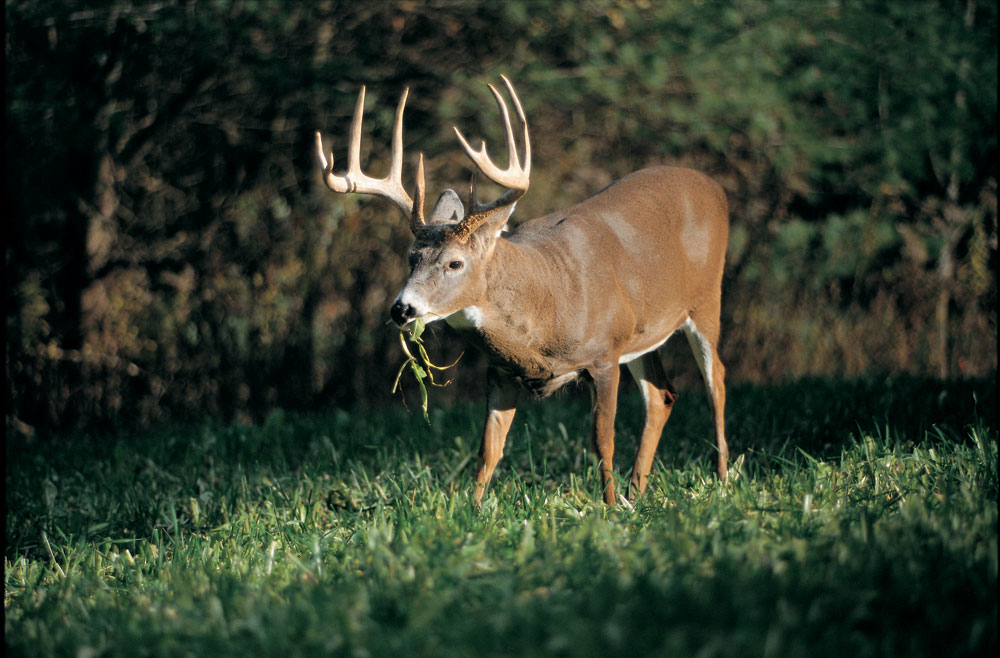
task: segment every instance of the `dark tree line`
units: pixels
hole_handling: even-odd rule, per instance
[[[399,358],[385,312],[405,273],[408,228],[392,208],[367,198],[333,196],[319,182],[312,132],[323,129],[341,162],[357,88],[369,85],[364,149],[370,171],[386,171],[395,98],[408,85],[406,182],[418,150],[426,153],[431,193],[465,182],[469,168],[450,131],[453,124],[500,145],[498,118],[482,83],[510,74],[525,102],[536,155],[531,188],[513,219],[530,217],[581,199],[637,167],[664,162],[696,166],[722,181],[731,200],[733,228],[726,285],[723,355],[734,378],[769,380],[806,375],[905,371],[947,376],[978,376],[996,369],[996,3],[963,1],[688,3],[537,1],[487,3],[441,0],[392,3],[327,2],[93,3],[19,2],[5,7],[6,414],[13,428],[131,423],[208,415],[253,418],[272,409],[384,402]],[[460,365],[462,382],[476,381],[472,356]],[[441,394],[447,398],[479,387],[463,385]],[[442,332],[439,351],[458,354]]]

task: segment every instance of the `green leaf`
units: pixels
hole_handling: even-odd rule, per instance
[[[442,371],[452,367],[457,364],[462,355],[451,364],[447,366],[439,366],[432,363],[423,344],[421,337],[425,329],[425,323],[421,320],[417,320],[400,331],[400,345],[406,357],[399,369],[393,384],[392,393],[401,390],[400,383],[403,373],[409,368],[417,383],[421,397],[421,407],[425,420],[429,423],[427,386],[423,380],[428,379],[432,385],[442,387],[450,384],[451,379],[440,385],[434,381],[433,370]],[[407,340],[417,346],[416,356],[407,344]]]
[[[419,318],[412,323],[408,327],[410,335],[410,340],[414,342],[419,342],[425,329],[425,324],[424,320]]]

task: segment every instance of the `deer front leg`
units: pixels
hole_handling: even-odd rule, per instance
[[[593,429],[592,440],[594,449],[599,458],[604,500],[607,505],[616,505],[613,472],[614,437],[614,427],[620,371],[617,361],[598,366],[588,371],[594,381]]]
[[[519,388],[514,381],[494,368],[489,368],[487,375],[487,411],[477,463],[474,499],[477,507],[481,505],[481,500],[495,468],[502,456],[506,438],[515,415]]]

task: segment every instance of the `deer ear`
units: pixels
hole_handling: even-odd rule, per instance
[[[446,189],[440,196],[435,205],[430,215],[429,223],[434,224],[452,224],[461,221],[465,216],[465,209],[458,195],[451,189]]]

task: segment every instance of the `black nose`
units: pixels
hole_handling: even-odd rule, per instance
[[[401,300],[397,300],[393,305],[390,312],[392,319],[397,325],[402,326],[405,324],[415,316],[415,308],[411,305],[403,303]]]

